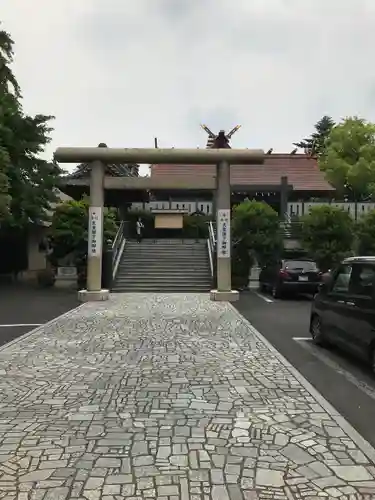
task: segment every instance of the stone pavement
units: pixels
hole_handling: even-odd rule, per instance
[[[7,500],[112,500],[129,499],[194,500],[375,499],[375,468],[372,461],[375,453],[355,432],[261,336],[229,304],[210,302],[207,295],[118,294],[108,303],[86,304],[26,337],[0,350],[0,498]]]

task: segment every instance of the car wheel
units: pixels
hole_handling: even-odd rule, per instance
[[[316,315],[312,318],[311,323],[311,336],[313,341],[316,345],[323,346],[327,344],[322,328],[322,324],[321,320],[319,316]]]
[[[280,290],[279,286],[275,285],[272,288],[272,297],[276,299],[278,299],[282,298],[281,294],[281,290]]]

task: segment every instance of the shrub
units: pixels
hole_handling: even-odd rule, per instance
[[[88,223],[89,201],[84,197],[81,201],[69,200],[57,206],[52,218],[52,223],[49,232],[52,250],[51,260],[56,266],[59,260],[71,254],[74,262],[78,267],[83,261],[85,266],[88,244]],[[116,212],[114,209],[106,208],[103,215],[103,242],[114,239],[118,228],[116,220]]]
[[[357,251],[359,255],[375,255],[375,210],[369,212],[365,215],[358,221],[356,226],[357,246]]]
[[[41,270],[37,272],[37,281],[39,286],[44,288],[53,286],[55,282],[55,274],[52,268],[48,266],[48,268]]]
[[[278,258],[282,249],[282,239],[279,228],[279,217],[276,211],[266,203],[253,200],[251,201],[246,201],[234,207],[233,214],[233,240],[235,243],[242,242],[255,257],[260,264],[264,264],[271,260]]]
[[[311,257],[315,259],[321,270],[324,272],[337,264],[345,257],[351,254],[354,240],[354,223],[349,213],[337,207],[330,205],[315,206],[311,209],[309,214],[302,217],[302,221],[301,236],[304,247],[309,253]]]

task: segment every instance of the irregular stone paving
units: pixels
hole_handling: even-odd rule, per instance
[[[229,304],[210,302],[206,295],[121,294],[112,297],[110,302],[88,304],[0,352],[0,498],[4,500],[110,500],[129,499],[190,500],[375,499],[375,467],[352,440],[345,430],[338,425],[296,377],[291,369],[262,340]]]

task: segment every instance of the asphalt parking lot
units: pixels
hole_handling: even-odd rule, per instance
[[[261,294],[255,290],[241,295],[240,301],[235,306],[266,339],[332,404],[352,425],[365,439],[375,446],[375,378],[364,364],[356,359],[341,352],[337,348],[324,349],[316,346],[311,342],[309,332],[309,318],[311,303],[311,297],[304,296],[282,300],[276,300],[269,296]]]
[[[70,290],[48,289],[42,289],[35,287],[17,284],[0,285],[0,346],[5,344],[62,314],[79,305],[76,292]]]

